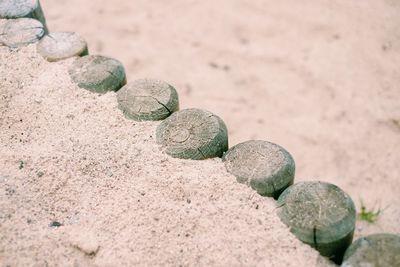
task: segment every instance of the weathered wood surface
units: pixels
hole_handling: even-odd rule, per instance
[[[344,256],[344,260],[341,266],[344,267],[362,267],[366,266],[383,267],[396,267],[400,266],[400,236],[392,234],[375,234],[357,239],[346,251]]]
[[[52,32],[41,39],[37,46],[38,53],[42,55],[45,59],[51,62],[57,61],[76,56],[83,56],[88,54],[88,50],[86,41],[78,34],[74,32]]]
[[[102,56],[94,55],[88,55],[76,59],[70,67],[69,70],[69,74],[73,82],[77,84],[80,87],[96,93],[105,93],[109,91],[117,91],[126,84],[126,79],[124,67],[118,60]]]
[[[284,223],[290,227],[291,232],[295,234],[301,241],[317,249],[323,256],[327,256],[337,263],[341,262],[344,252],[351,243],[355,227],[356,215],[354,204],[350,197],[338,187],[332,184],[321,182],[301,182],[291,186],[282,193],[278,200],[278,215]]]
[[[0,17],[0,45],[4,45],[3,44],[1,41],[2,35],[4,32],[4,27],[8,20],[6,19],[1,19]]]
[[[11,48],[16,48],[26,46],[37,42],[44,36],[45,32],[43,26],[41,22],[37,20],[29,18],[21,18],[17,19],[10,19],[5,21],[0,28],[0,43],[1,43]]]
[[[31,18],[39,20],[42,24],[46,34],[48,31],[44,14],[40,4],[40,0],[0,0],[0,18],[10,19],[23,18]]]
[[[163,81],[150,79],[140,79],[129,83],[119,90],[117,94],[118,106],[123,112],[126,117],[138,121],[157,120],[161,120],[166,118],[179,109],[179,104],[178,95],[174,87]]]
[[[157,142],[166,153],[173,157],[178,158],[198,160],[215,157],[221,157],[228,148],[228,142],[227,129],[224,123],[219,117],[208,111],[197,109],[186,109],[174,113],[160,124],[157,129]]]
[[[285,189],[293,183],[295,171],[295,163],[291,155],[283,148],[278,145],[266,141],[256,140],[251,140],[236,145],[228,150],[228,151],[223,158],[227,171],[235,176],[238,182],[250,185],[255,190],[261,195],[277,198],[283,191]]]

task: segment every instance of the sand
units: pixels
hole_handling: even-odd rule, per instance
[[[128,80],[147,77],[165,80],[178,90],[181,108],[197,107],[209,110],[221,117],[227,124],[231,145],[251,139],[261,139],[277,143],[293,154],[297,166],[295,181],[321,180],[338,185],[351,196],[359,211],[361,200],[369,208],[386,208],[375,224],[357,221],[356,237],[379,232],[400,233],[400,166],[400,29],[400,4],[396,1],[343,2],[339,1],[223,1],[100,1],[57,1],[41,0],[50,31],[77,31],[88,40],[90,53],[114,57],[126,66]],[[66,72],[71,60],[50,64],[41,59],[32,46],[16,53],[0,47],[0,189],[0,234],[0,263],[5,266],[46,265],[106,266],[125,265],[213,265],[322,266],[329,264],[312,249],[296,240],[275,215],[275,201],[260,197],[226,173],[219,159],[197,162],[172,159],[159,151],[154,139],[157,123],[138,123],[126,120],[118,110],[114,92],[99,96],[72,85]],[[53,220],[62,223],[61,228],[48,227]]]
[[[297,165],[295,181],[320,180],[336,184],[352,196],[359,209],[361,199],[368,208],[387,208],[376,225],[361,224],[356,236],[378,232],[400,233],[400,165],[400,44],[400,2],[392,0],[368,0],[359,2],[323,0],[279,1],[258,0],[250,1],[239,0],[197,1],[175,0],[168,1],[126,0],[105,1],[97,0],[83,2],[78,0],[60,1],[41,0],[51,30],[65,30],[78,31],[88,40],[90,52],[115,57],[123,63],[127,70],[128,80],[147,77],[165,80],[177,88],[180,98],[181,108],[197,107],[209,110],[221,117],[227,124],[231,145],[251,139],[261,139],[277,143],[287,149],[293,156]]]
[[[117,107],[116,93],[97,95],[79,88],[71,83],[67,69],[72,60],[51,64],[44,61],[35,51],[36,47],[32,46],[13,54],[2,48],[2,94],[1,141],[1,208],[1,229],[0,258],[3,266],[28,266],[34,263],[38,266],[85,266],[180,265],[184,266],[227,265],[243,265],[298,266],[298,261],[308,265],[329,265],[312,248],[300,243],[276,217],[275,201],[260,196],[227,173],[220,159],[197,161],[174,159],[162,153],[155,141],[155,129],[159,122],[137,122],[126,120]],[[50,227],[53,221],[61,223],[61,227]]]

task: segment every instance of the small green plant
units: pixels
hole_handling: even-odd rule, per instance
[[[359,219],[365,221],[369,223],[375,223],[378,219],[381,214],[384,210],[379,207],[376,211],[375,208],[368,210],[365,206],[361,200],[361,212],[358,213],[358,215]]]

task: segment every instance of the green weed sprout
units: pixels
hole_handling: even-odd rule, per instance
[[[386,208],[385,209],[381,209],[380,206],[376,211],[375,208],[368,210],[365,206],[361,200],[361,210],[358,214],[358,218],[369,223],[375,223],[378,219],[379,217]]]

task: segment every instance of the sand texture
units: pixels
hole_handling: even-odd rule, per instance
[[[263,198],[244,185],[237,183],[235,178],[226,172],[220,159],[197,161],[173,159],[160,151],[155,141],[155,130],[159,122],[134,122],[126,119],[117,107],[116,93],[98,95],[77,87],[71,83],[67,70],[72,60],[49,64],[35,52],[35,45],[15,53],[11,53],[1,47],[1,68],[2,82],[0,150],[1,160],[0,231],[3,235],[0,241],[0,262],[5,266],[28,266],[34,263],[38,266],[102,266],[165,265],[202,266],[241,265],[298,266],[298,261],[308,265],[329,265],[314,250],[298,241],[280,221],[276,215],[274,200]],[[55,221],[62,223],[60,227],[49,227]]]
[[[51,31],[75,31],[87,40],[90,52],[114,58],[123,63],[129,81],[141,78],[161,79],[177,88],[181,109],[198,108],[208,110],[219,116],[227,124],[230,146],[251,139],[266,140],[280,145],[290,152],[296,163],[295,182],[320,180],[337,185],[352,197],[359,212],[361,199],[367,208],[386,208],[376,223],[371,224],[357,220],[354,238],[375,233],[400,233],[400,42],[400,2],[392,0],[343,1],[321,0],[281,1],[253,0],[186,1],[104,0],[80,1],[42,0],[41,4]],[[114,91],[100,96],[71,84],[67,71],[73,59],[52,63],[45,61],[33,45],[16,51],[0,46],[0,266],[119,266],[123,265],[224,266],[323,266],[329,264],[314,250],[298,241],[276,217],[275,200],[260,197],[225,171],[220,159],[197,161],[174,159],[160,152],[155,140],[155,131],[160,122],[137,122],[125,119],[118,107]],[[55,221],[61,223],[60,228],[48,226]]]
[[[90,51],[94,54],[99,53],[116,58],[124,64],[129,81],[146,77],[164,80],[176,88],[180,97],[181,109],[197,107],[208,110],[221,117],[228,127],[230,146],[251,139],[266,140],[280,145],[291,153],[296,163],[296,181],[311,181],[320,180],[338,185],[353,198],[359,210],[361,199],[368,208],[387,208],[375,225],[359,223],[356,236],[382,232],[400,233],[400,112],[400,2],[395,0],[340,1],[336,0],[304,0],[298,1],[246,0],[190,1],[182,0],[160,1],[137,0],[133,1],[121,0],[109,1],[95,0],[84,2],[77,0],[64,1],[42,0],[42,6],[52,30],[78,31],[88,41]]]

